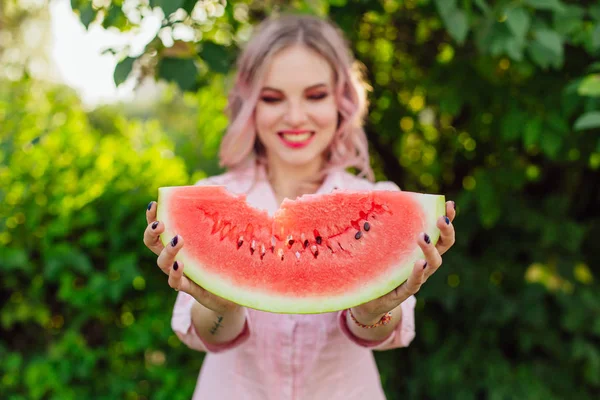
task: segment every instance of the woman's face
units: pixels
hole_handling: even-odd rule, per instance
[[[301,166],[313,162],[321,162],[322,157],[332,140],[337,127],[338,111],[334,97],[334,71],[326,60],[320,55],[304,46],[299,45],[286,48],[275,55],[266,73],[264,85],[261,90],[255,112],[255,122],[258,136],[265,148],[270,162],[281,162],[295,166]]]

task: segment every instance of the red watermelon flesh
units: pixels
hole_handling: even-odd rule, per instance
[[[285,200],[273,217],[247,204],[244,195],[235,196],[221,186],[185,186],[159,188],[158,217],[167,226],[161,237],[165,244],[176,234],[181,235],[186,243],[177,258],[184,262],[186,275],[209,291],[242,305],[266,311],[286,313],[315,313],[339,310],[360,304],[385,294],[407,279],[416,260],[424,257],[416,242],[420,232],[427,232],[435,244],[440,235],[435,222],[445,211],[443,196],[393,191],[338,191],[328,194],[306,195],[294,200]]]

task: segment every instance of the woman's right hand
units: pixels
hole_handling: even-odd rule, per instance
[[[165,227],[163,223],[156,220],[157,203],[153,201],[149,205],[146,212],[146,217],[148,225],[144,233],[144,244],[152,251],[158,255],[157,264],[163,272],[169,276],[168,281],[169,285],[175,290],[184,292],[195,298],[200,304],[213,311],[222,314],[234,311],[241,306],[237,304],[213,294],[198,285],[183,274],[184,265],[182,261],[175,261],[176,255],[180,251],[184,244],[184,240],[180,235],[176,235],[165,248],[162,243],[159,236],[164,231]]]

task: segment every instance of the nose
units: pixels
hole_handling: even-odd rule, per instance
[[[294,127],[299,126],[306,122],[307,118],[307,113],[304,106],[302,102],[294,101],[290,101],[287,111],[285,115],[285,120],[289,125]]]

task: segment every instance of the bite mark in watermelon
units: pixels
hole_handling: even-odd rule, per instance
[[[340,310],[358,305],[388,293],[407,279],[416,260],[424,257],[417,241],[420,232],[427,232],[435,245],[439,237],[436,220],[445,213],[445,196],[393,191],[335,191],[329,194],[306,195],[294,200],[285,200],[272,218],[266,212],[249,206],[244,195],[233,195],[221,186],[160,187],[157,216],[166,226],[161,238],[165,245],[178,233],[186,242],[176,259],[183,261],[186,275],[205,289],[241,305],[261,310],[282,313],[320,313]]]

